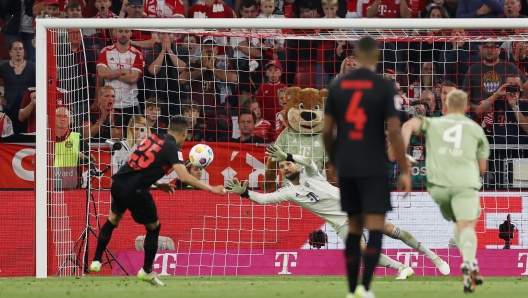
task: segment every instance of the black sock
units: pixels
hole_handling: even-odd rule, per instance
[[[93,261],[98,261],[102,263],[102,255],[106,248],[111,238],[113,230],[117,227],[114,225],[107,219],[107,220],[100,230],[99,233],[96,249],[96,251],[94,256]]]
[[[368,243],[363,256],[364,260],[364,270],[362,283],[366,290],[368,291],[373,276],[374,270],[378,262],[381,253],[382,239],[382,235],[383,235],[381,231],[369,231],[369,238]]]
[[[160,231],[161,223],[153,230],[147,230],[146,235],[144,241],[144,247],[145,255],[143,268],[145,272],[150,273],[152,270],[152,265],[156,255],[158,247],[158,238]]]
[[[360,248],[360,243],[361,235],[358,235],[349,233],[347,237],[345,250],[346,266],[348,274],[348,278],[349,286],[350,293],[354,293],[358,282],[358,275],[360,264],[361,259]]]

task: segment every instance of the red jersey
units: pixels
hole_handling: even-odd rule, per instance
[[[288,86],[279,82],[275,83],[271,83],[267,82],[262,84],[259,88],[256,93],[256,99],[262,111],[262,118],[271,122],[275,122],[276,113],[282,110],[282,107],[279,105],[278,100],[277,91]]]
[[[269,133],[272,132],[272,126],[270,122],[266,120],[262,119],[262,120],[255,124],[254,129],[254,135],[257,136],[261,137],[262,139],[267,140],[269,139]]]
[[[154,0],[145,0],[144,3],[144,12],[148,18],[160,18],[185,17],[184,6],[183,0],[166,0],[162,1]]]
[[[378,14],[374,17],[381,18],[401,18],[400,11],[400,0],[381,0],[378,10]],[[367,16],[367,9],[374,4],[375,0],[371,0],[366,4],[362,4],[362,16],[365,17]],[[412,7],[411,0],[405,0],[407,4],[409,10],[412,14]]]
[[[190,7],[187,14],[188,18],[234,18],[235,15],[232,9],[227,5],[219,0],[215,0],[212,6],[207,6],[204,1],[199,1],[194,5]]]
[[[32,110],[27,120],[28,125],[28,129],[27,133],[32,133],[36,132],[36,105]],[[23,99],[21,103],[20,110],[26,108],[31,102],[31,94],[36,92],[35,87],[29,87],[26,91],[24,95]],[[65,90],[57,87],[56,90],[57,90],[56,107],[57,108],[65,105],[64,101],[65,99]]]

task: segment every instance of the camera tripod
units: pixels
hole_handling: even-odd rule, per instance
[[[91,170],[87,180],[88,182],[86,186],[86,214],[85,227],[69,254],[67,259],[62,263],[55,276],[59,276],[68,263],[71,262],[74,266],[71,276],[76,276],[77,267],[82,268],[84,274],[89,274],[88,262],[89,258],[89,242],[90,232],[98,240],[98,236],[94,229],[90,223],[90,204],[92,204],[96,222],[96,228],[100,230],[99,216],[96,203],[91,189],[91,185],[94,179],[103,175],[111,169],[111,165],[109,165],[102,171]],[[104,253],[104,258],[107,260],[102,262],[102,266],[108,264],[112,268],[112,262],[115,262],[128,277],[130,275],[111,251],[107,248]]]

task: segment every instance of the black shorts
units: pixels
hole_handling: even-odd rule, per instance
[[[349,216],[352,216],[360,214],[385,214],[392,209],[390,198],[390,189],[388,177],[351,178],[347,178],[339,177],[339,184],[340,190],[342,211],[347,212]]]
[[[127,209],[131,211],[131,214],[134,221],[139,224],[149,224],[158,221],[157,208],[150,193],[150,189],[123,188],[116,183],[112,183],[111,190],[112,201],[111,202],[111,210],[113,213],[121,215],[125,213]]]

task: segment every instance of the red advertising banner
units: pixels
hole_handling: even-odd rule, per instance
[[[215,155],[213,163],[204,171],[202,179],[207,181],[213,185],[219,185],[224,184],[225,179],[231,178],[235,176],[240,179],[250,179],[253,187],[257,187],[257,184],[263,181],[264,177],[265,163],[265,147],[253,145],[230,143],[208,143]],[[32,144],[2,144],[0,152],[0,170],[5,177],[10,177],[10,179],[0,179],[0,189],[4,188],[25,188],[30,189],[34,187],[34,169],[31,164],[35,153],[35,146]],[[104,147],[92,146],[92,153],[96,159],[96,168],[101,171],[112,165],[113,159],[108,148]],[[92,185],[93,188],[109,188],[111,183],[111,176],[113,172],[117,171],[117,167],[113,167],[102,176],[93,180]],[[190,150],[196,143],[185,143],[182,149],[185,157],[187,157]],[[176,174],[173,172],[164,177],[166,181],[172,181],[177,178]]]

